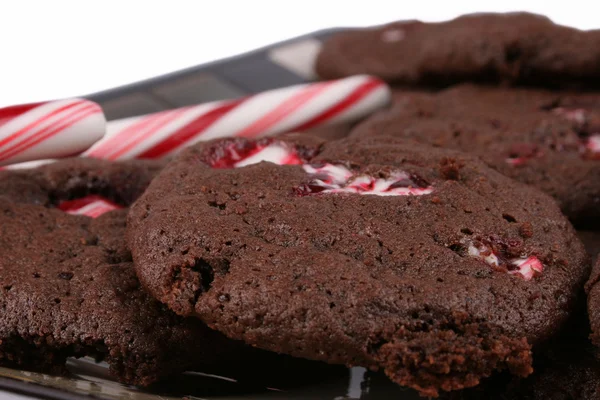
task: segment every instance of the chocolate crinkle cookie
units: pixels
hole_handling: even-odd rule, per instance
[[[398,90],[394,94],[394,103],[391,108],[376,114],[357,126],[351,133],[352,137],[376,136],[381,135],[410,139],[440,147],[452,148],[478,155],[491,166],[509,177],[538,188],[554,197],[565,214],[577,225],[594,228],[600,221],[600,94],[517,88],[513,89],[461,84],[436,93]]]
[[[144,385],[154,382],[161,376],[181,371],[191,364],[190,354],[204,357],[198,338],[204,335],[215,336],[198,321],[186,321],[165,309],[162,305],[142,291],[133,269],[130,254],[124,243],[126,210],[112,211],[96,219],[69,214],[58,209],[62,201],[94,193],[103,195],[126,206],[139,195],[163,165],[155,162],[112,163],[95,160],[73,159],[29,170],[0,172],[0,246],[2,253],[0,260],[0,301],[3,311],[0,315],[0,362],[6,365],[43,370],[60,369],[68,357],[90,356],[105,360],[110,364],[112,374],[123,382]]]
[[[475,157],[450,150],[437,149],[396,138],[382,137],[336,141],[313,147],[282,140],[227,140],[195,145],[169,164],[130,209],[127,236],[138,276],[149,292],[180,315],[198,318],[225,335],[260,348],[329,363],[383,370],[391,380],[428,396],[477,385],[481,379],[503,369],[523,378],[532,372],[532,354],[565,323],[589,272],[589,258],[571,226],[550,196],[501,175]]]
[[[390,82],[402,84],[444,85],[465,81],[479,81],[536,84],[559,86],[578,84],[597,84],[600,73],[600,30],[583,31],[555,24],[546,17],[525,13],[490,14],[482,13],[462,16],[450,21],[438,23],[425,23],[418,21],[401,21],[373,28],[344,31],[326,41],[317,59],[316,70],[319,76],[329,79],[365,73],[378,76]]]
[[[3,311],[0,317],[0,362],[6,365],[43,370],[55,369],[63,365],[68,357],[89,356],[109,362],[111,374],[126,384],[147,385],[162,377],[182,372],[191,367],[205,362],[209,365],[219,359],[219,351],[226,339],[211,331],[199,321],[186,320],[167,310],[143,291],[135,275],[130,255],[124,245],[125,210],[114,211],[93,219],[83,216],[70,215],[57,209],[49,209],[33,205],[14,203],[0,197],[0,246],[3,250],[0,260],[1,303]]]

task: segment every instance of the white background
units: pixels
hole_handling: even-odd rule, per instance
[[[584,29],[600,28],[600,18],[595,11],[595,1],[460,1],[378,0],[356,1],[301,0],[297,1],[230,1],[208,0],[184,1],[172,0],[159,2],[126,0],[82,1],[47,1],[1,0],[0,8],[0,106],[87,94],[243,52],[278,41],[317,30],[337,26],[365,26],[401,19],[417,18],[428,21],[444,20],[467,12],[524,10],[546,14],[556,22]]]

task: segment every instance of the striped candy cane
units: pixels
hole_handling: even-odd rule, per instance
[[[108,122],[106,136],[85,152],[83,156],[115,160],[138,158],[157,158],[174,153],[196,142],[225,137],[248,137],[253,138],[294,131],[302,131],[316,126],[354,121],[371,113],[390,101],[390,91],[386,84],[376,78],[368,76],[356,76],[334,81],[294,86],[265,92],[239,100],[216,102],[183,108],[142,116]]]
[[[0,165],[50,158],[65,157],[78,154],[87,149],[104,135],[106,127],[105,117],[101,109],[96,103],[81,99],[64,100],[23,105],[9,107],[0,109]]]

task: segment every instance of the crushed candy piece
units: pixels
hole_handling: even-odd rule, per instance
[[[571,109],[560,107],[552,109],[553,113],[562,117],[566,119],[577,123],[582,124],[586,122],[586,114],[584,109]]]
[[[274,163],[280,165],[298,165],[303,163],[294,147],[290,146],[283,142],[278,142],[270,140],[263,140],[252,142],[242,142],[236,141],[230,143],[226,146],[216,148],[209,158],[208,162],[214,168],[238,168],[262,162],[262,161]]]
[[[84,215],[92,218],[96,218],[110,211],[123,208],[123,207],[115,203],[100,196],[94,195],[89,195],[82,198],[60,202],[58,205],[59,209],[69,214],[76,215]]]
[[[491,247],[479,241],[476,242],[468,241],[467,253],[471,257],[476,258],[493,267],[505,267],[508,273],[514,275],[518,275],[527,281],[531,280],[536,274],[541,274],[543,271],[543,265],[537,257],[533,256],[522,258],[507,258],[502,254],[493,251]]]
[[[493,252],[490,248],[482,244],[475,246],[474,244],[470,244],[468,248],[468,252],[469,256],[483,260],[487,264],[493,266],[499,266],[500,264],[497,256]]]
[[[297,188],[296,192],[301,195],[305,195],[321,193],[355,193],[363,195],[393,196],[422,195],[433,193],[433,187],[421,178],[413,174],[409,174],[403,171],[393,171],[388,178],[377,178],[366,175],[356,175],[343,165],[326,164],[318,166],[310,165],[303,165],[304,170],[311,175],[312,180],[309,183]]]
[[[600,132],[598,131],[598,127],[593,124],[590,125],[590,116],[587,115],[585,110],[580,108],[576,109],[558,108],[553,109],[553,113],[578,124],[578,133],[580,137],[581,144],[580,149],[583,158],[598,160],[600,159]]]
[[[597,160],[600,159],[600,133],[595,133],[584,139],[584,141],[581,147],[581,151],[584,158]]]
[[[505,160],[505,162],[513,166],[520,166],[525,164],[532,159],[537,158],[543,156],[543,152],[539,148],[539,147],[531,144],[525,143],[520,143],[513,146],[508,156]]]
[[[512,265],[516,267],[516,269],[509,269],[508,274],[519,274],[526,280],[531,280],[536,273],[542,273],[543,269],[543,265],[538,258],[534,256],[529,256],[531,257],[514,259],[510,261]]]

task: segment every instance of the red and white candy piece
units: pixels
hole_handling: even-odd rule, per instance
[[[587,135],[581,139],[581,145],[580,150],[585,158],[600,159],[600,132],[591,132],[588,137]],[[573,109],[558,107],[558,108],[553,109],[553,113],[577,124],[582,125],[587,122],[586,109],[577,108]]]
[[[316,126],[355,121],[369,114],[388,103],[391,97],[389,87],[379,79],[368,76],[355,76],[339,80],[299,85],[269,91],[238,100],[216,102],[166,111],[153,114],[108,122],[106,136],[85,152],[84,156],[114,160],[138,158],[158,158],[178,151],[196,142],[226,137],[237,137],[256,138],[294,131],[302,131]]]
[[[313,179],[306,185],[301,186],[296,190],[298,194],[303,195],[322,193],[352,193],[364,195],[391,196],[405,196],[412,195],[419,196],[429,194],[433,192],[433,187],[423,180],[415,176],[402,171],[392,171],[388,178],[377,178],[367,175],[358,175],[342,165],[327,164],[316,166],[308,164],[302,166],[306,172],[311,175]]]
[[[60,158],[78,154],[87,149],[104,135],[106,127],[106,121],[102,110],[96,103],[82,99],[69,99],[56,101],[14,106],[0,109],[0,165],[16,163],[27,161],[52,158]]]
[[[543,265],[538,258],[534,256],[532,256],[525,258],[519,258],[511,260],[511,264],[517,267],[517,269],[507,271],[511,274],[519,274],[526,280],[531,280],[536,273],[542,273],[543,269]]]
[[[238,168],[259,163],[264,161],[280,165],[297,165],[302,164],[302,160],[293,147],[281,142],[271,141],[267,141],[263,143],[253,143],[249,146],[243,147],[239,147],[232,143],[225,147],[219,149],[218,154],[215,154],[210,161],[210,165],[214,168]]]
[[[524,165],[529,162],[529,161],[543,156],[543,151],[537,146],[532,144],[524,143],[519,144],[515,144],[512,150],[509,155],[509,157],[505,159],[505,162],[515,167]]]
[[[522,258],[514,258],[504,261],[488,246],[479,242],[476,244],[471,242],[468,246],[468,255],[478,259],[493,267],[498,267],[505,262],[508,274],[518,275],[526,280],[530,280],[537,274],[541,274],[543,271],[543,265],[537,257],[533,256]]]
[[[577,122],[575,123],[581,124],[585,123],[586,119],[586,114],[584,109],[573,109],[558,107],[551,110],[553,113],[570,121]]]
[[[596,154],[596,153],[600,153],[600,133],[598,133],[592,135],[588,137],[585,145],[585,149],[590,152]]]
[[[62,201],[58,206],[59,209],[73,215],[84,215],[92,218],[96,218],[105,213],[117,209],[121,209],[123,207],[115,203],[100,196],[94,195],[88,195],[88,196],[74,200]]]

